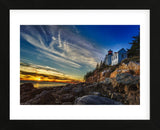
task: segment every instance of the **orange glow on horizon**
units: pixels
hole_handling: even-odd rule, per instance
[[[82,77],[77,77],[73,75],[64,75],[63,73],[52,71],[47,71],[43,69],[44,70],[40,69],[36,69],[36,73],[32,70],[33,68],[31,67],[21,66],[20,73],[21,71],[20,76],[20,80],[33,81],[41,82],[45,81],[50,82],[68,83],[76,83],[83,82],[83,81]]]
[[[66,83],[72,83],[72,84],[76,83],[83,82],[83,80],[70,80],[72,79],[65,80],[61,79],[63,80],[59,79],[50,79],[47,77],[42,78],[39,76],[34,76],[36,77],[32,76],[28,77],[27,78],[23,76],[21,76],[20,80],[33,81],[44,82],[42,81],[53,82]]]

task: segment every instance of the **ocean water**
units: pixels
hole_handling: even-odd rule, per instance
[[[44,82],[30,81],[20,81],[20,84],[27,83],[32,83],[33,84],[35,88],[39,88],[50,87],[63,86],[67,85],[67,83],[63,83],[49,82]]]

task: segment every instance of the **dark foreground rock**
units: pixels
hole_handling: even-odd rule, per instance
[[[45,90],[43,91],[39,94],[38,94],[33,98],[24,103],[26,105],[31,104],[36,105],[37,104],[41,105],[46,104],[54,104],[56,99],[55,98],[51,93],[52,92],[48,91]]]
[[[20,86],[20,91],[21,93],[31,91],[34,89],[35,89],[32,83],[25,83],[21,85]]]
[[[85,96],[77,98],[75,101],[75,104],[80,105],[122,105],[122,103],[116,101],[108,98],[107,97],[103,97],[95,95],[85,95]]]

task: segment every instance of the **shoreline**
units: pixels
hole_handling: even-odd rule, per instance
[[[123,105],[121,104],[128,105],[139,105],[140,103],[140,94],[139,89],[140,91],[139,84],[139,76],[134,76],[128,73],[123,73],[116,76],[118,77],[115,78],[107,78],[103,81],[100,82],[90,83],[85,82],[76,84],[68,84],[64,86],[51,87],[45,88],[34,88],[33,84],[31,83],[25,83],[21,85],[20,90],[21,90],[20,95],[21,93],[20,99],[21,105],[43,105],[47,104],[56,105]]]
[[[30,82],[41,83],[57,83],[70,84],[76,84],[78,83],[65,82],[60,82],[48,81],[40,81],[28,80],[20,80],[20,82],[25,82],[32,83]],[[78,82],[81,83],[83,82]]]

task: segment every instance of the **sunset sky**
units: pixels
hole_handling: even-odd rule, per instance
[[[49,81],[60,82],[71,82],[82,81],[85,74],[89,71],[93,70],[96,66],[97,62],[99,62],[104,59],[108,49],[112,49],[113,51],[117,51],[122,48],[128,49],[132,46],[128,43],[132,41],[132,37],[138,34],[139,29],[139,25],[21,25],[20,28],[20,76],[21,80]]]

